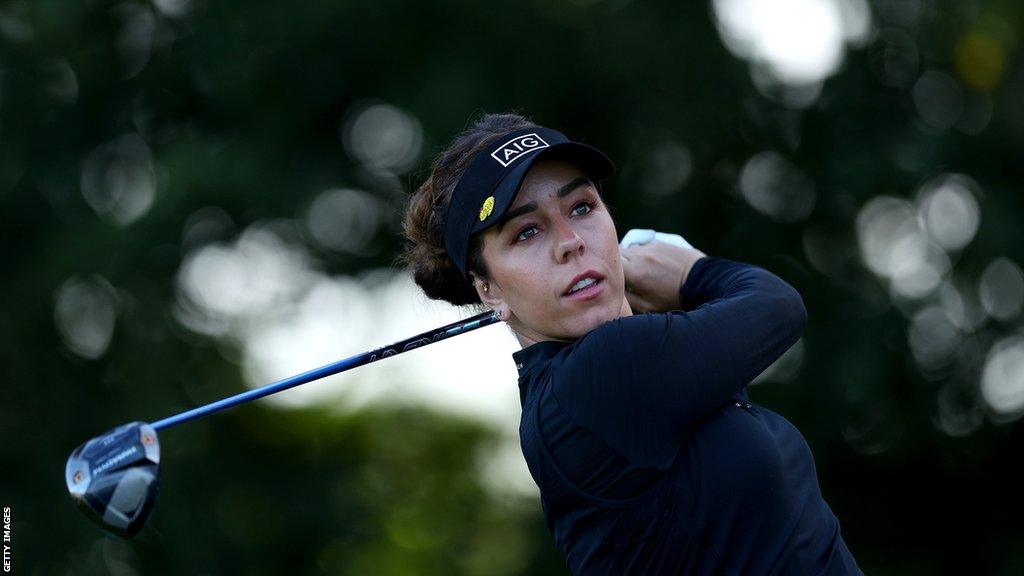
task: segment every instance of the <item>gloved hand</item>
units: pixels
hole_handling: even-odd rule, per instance
[[[653,240],[672,244],[686,248],[693,248],[683,237],[677,234],[658,232],[652,229],[630,229],[620,242],[620,248],[625,248],[631,245],[638,244],[645,244]]]
[[[682,236],[643,229],[635,229],[628,231],[620,243],[620,253],[623,269],[627,301],[635,313],[667,311],[681,308],[680,289],[694,263],[706,254],[694,248]]]

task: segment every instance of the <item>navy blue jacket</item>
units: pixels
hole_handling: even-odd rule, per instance
[[[762,268],[711,256],[698,259],[681,288],[682,310],[626,316],[606,322],[573,342],[542,341],[512,353],[518,369],[522,411],[520,437],[523,453],[540,491],[546,521],[573,574],[862,575],[842,538],[839,522],[820,494],[812,453],[798,429],[777,413],[749,402],[745,387],[798,340],[808,320],[801,296],[792,286]]]

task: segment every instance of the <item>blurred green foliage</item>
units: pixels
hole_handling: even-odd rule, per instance
[[[937,70],[960,79],[966,95],[991,101],[991,120],[979,131],[929,129],[918,119],[911,87],[882,81],[874,43],[852,50],[811,107],[793,109],[757,91],[746,63],[725,50],[707,3],[627,0],[484,2],[123,2],[44,0],[0,3],[0,205],[4,279],[0,286],[0,505],[13,507],[15,569],[26,574],[558,574],[567,570],[543,523],[539,502],[496,497],[484,490],[471,456],[496,434],[479,423],[415,408],[373,409],[348,417],[317,409],[284,412],[251,405],[163,434],[164,488],[154,519],[140,536],[126,543],[104,534],[77,513],[66,494],[62,474],[66,457],[80,442],[123,422],[167,415],[244,389],[240,370],[222,344],[188,332],[172,317],[176,273],[188,251],[182,228],[196,210],[217,205],[237,227],[209,240],[225,240],[262,218],[297,218],[324,189],[351,185],[386,201],[393,216],[363,256],[308,246],[332,275],[389,265],[399,246],[399,218],[407,193],[419,183],[434,154],[478,112],[513,109],[606,150],[621,171],[605,188],[620,231],[636,227],[678,232],[707,253],[760,264],[800,290],[809,311],[803,365],[796,380],[752,387],[751,398],[792,420],[813,447],[824,497],[840,520],[846,542],[867,574],[1019,574],[1024,572],[1022,429],[1016,418],[987,418],[964,435],[950,435],[936,426],[937,395],[949,389],[968,415],[981,412],[976,364],[939,381],[923,377],[910,358],[906,315],[858,258],[854,222],[858,209],[880,194],[910,198],[923,181],[943,172],[965,173],[980,184],[981,229],[955,262],[956,270],[974,278],[997,255],[1023,263],[1024,71],[1021,62],[1022,7],[1017,1],[904,2],[916,10],[912,24],[897,18],[899,1],[870,2],[876,29],[899,30],[917,43],[917,71]],[[413,168],[389,177],[367,169],[347,151],[340,135],[352,109],[366,102],[386,102],[419,120],[425,142]],[[86,199],[88,159],[127,134],[139,138],[150,156],[155,194],[151,206],[128,224]],[[62,342],[55,319],[56,292],[67,278],[95,276],[115,287],[120,303],[113,340],[97,359],[83,359]],[[812,179],[818,201],[807,220],[779,224],[750,207],[736,191],[738,174],[749,156],[774,149]],[[655,144],[685,142],[693,170],[671,195],[644,195],[641,184],[663,167],[650,159]],[[804,243],[809,232],[831,238],[831,275],[809,264]],[[994,323],[963,342],[981,351],[1020,324]],[[974,66],[971,49],[986,56]]]

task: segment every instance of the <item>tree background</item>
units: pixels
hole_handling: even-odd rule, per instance
[[[1024,164],[1024,67],[1021,62],[1022,4],[1006,0],[803,0],[684,2],[624,0],[529,0],[514,3],[381,1],[304,3],[167,0],[124,2],[38,0],[0,3],[0,203],[4,279],[0,286],[0,505],[12,508],[14,572],[31,574],[566,574],[514,449],[518,406],[510,336],[497,325],[357,371],[307,392],[296,390],[162,433],[163,479],[159,505],[146,530],[129,542],[105,534],[74,510],[63,483],[64,460],[79,443],[123,422],[155,419],[449,322],[466,313],[417,300],[393,260],[400,247],[401,211],[436,153],[478,113],[515,110],[606,151],[620,171],[604,188],[620,233],[635,227],[677,232],[709,254],[761,265],[792,283],[804,297],[810,320],[802,340],[750,387],[750,398],[793,421],[813,449],[822,490],[859,565],[869,574],[1024,574],[1021,441],[1024,394],[1022,171]]]

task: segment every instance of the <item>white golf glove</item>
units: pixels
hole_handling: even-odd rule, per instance
[[[686,248],[693,248],[681,235],[658,232],[652,229],[630,229],[620,242],[620,248],[625,248],[631,245],[638,244],[645,244],[653,240],[672,244]]]

